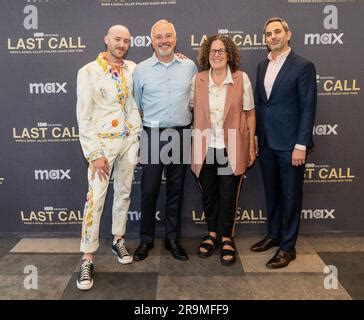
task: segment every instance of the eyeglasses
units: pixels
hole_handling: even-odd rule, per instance
[[[209,53],[212,57],[213,56],[217,53],[220,57],[220,55],[224,55],[226,52],[227,51],[223,48],[219,48],[221,49],[210,49]]]

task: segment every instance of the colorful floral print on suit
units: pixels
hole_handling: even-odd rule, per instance
[[[113,184],[114,194],[112,210],[112,235],[125,236],[127,218],[130,202],[130,196],[139,143],[138,136],[141,129],[141,118],[133,97],[133,80],[132,75],[136,63],[126,60],[117,65],[108,63],[106,53],[100,53],[97,59],[81,68],[78,73],[77,82],[77,118],[79,129],[79,138],[85,158],[89,161],[88,176],[88,191],[86,203],[84,208],[80,251],[86,253],[92,253],[96,251],[99,245],[99,235],[100,223],[110,179],[110,175],[101,180],[97,174],[93,177],[92,162],[102,157],[107,159],[110,171],[113,175]]]

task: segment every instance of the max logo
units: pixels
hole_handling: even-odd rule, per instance
[[[59,169],[61,170],[35,170],[35,180],[62,180],[67,179],[71,180],[70,173],[71,169],[65,170]]]
[[[309,44],[314,45],[314,44],[318,45],[320,44],[324,45],[339,44],[343,44],[342,38],[345,33],[326,33],[322,34],[316,33],[316,34],[313,33],[309,34],[305,34],[304,44],[306,45]],[[336,6],[332,5],[328,5],[324,7],[323,13],[327,15],[323,21],[323,25],[326,30],[332,30],[330,29],[337,30],[338,28],[338,10]]]
[[[58,93],[67,93],[67,91],[65,87],[67,85],[67,81],[61,84],[57,82],[58,83],[30,83],[29,86],[30,94],[42,94],[47,93],[45,94]]]

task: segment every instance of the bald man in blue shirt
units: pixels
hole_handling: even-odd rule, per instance
[[[173,24],[166,20],[159,20],[153,26],[151,30],[152,45],[154,50],[153,56],[137,65],[133,76],[135,99],[140,112],[143,116],[143,133],[141,141],[141,162],[142,170],[141,189],[142,193],[141,206],[140,238],[141,242],[134,254],[134,261],[144,260],[148,255],[148,251],[153,248],[155,225],[156,204],[164,168],[165,168],[167,189],[165,209],[165,248],[170,251],[175,259],[184,261],[188,259],[187,254],[178,241],[180,234],[180,217],[183,198],[183,185],[187,166],[186,159],[186,151],[190,150],[188,137],[192,116],[189,106],[190,89],[193,76],[197,71],[195,63],[189,59],[181,59],[175,55],[174,51],[176,46],[176,33]]]

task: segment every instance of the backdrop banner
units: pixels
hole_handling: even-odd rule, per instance
[[[174,22],[177,33],[177,50],[196,61],[199,46],[206,36],[218,33],[231,37],[241,50],[241,67],[255,84],[257,63],[267,56],[262,28],[266,19],[272,16],[281,16],[287,20],[293,33],[291,46],[297,53],[314,62],[317,70],[318,105],[314,136],[315,147],[306,166],[301,232],[305,234],[363,232],[364,228],[363,200],[364,186],[361,182],[364,171],[361,161],[364,157],[363,141],[364,127],[361,123],[364,116],[362,85],[364,78],[363,58],[364,48],[361,24],[364,16],[364,2],[357,0],[258,0],[169,0],[165,1],[99,0],[2,0],[0,6],[0,90],[0,236],[80,236],[83,210],[87,191],[87,163],[83,156],[78,138],[78,128],[76,118],[76,75],[82,66],[95,59],[104,48],[103,38],[110,25],[123,24],[130,29],[132,36],[131,46],[127,58],[138,63],[152,55],[150,28],[158,20],[164,18]],[[258,161],[246,174],[237,210],[237,236],[252,233],[264,233],[266,226],[266,208],[261,174]],[[182,221],[182,236],[199,236],[206,232],[205,217],[202,208],[201,193],[194,177],[189,169],[186,177]],[[136,166],[127,229],[127,238],[139,237],[140,203],[140,168]],[[101,237],[111,237],[111,206],[113,189],[111,180],[101,225]],[[165,179],[163,179],[157,212],[157,236],[162,237],[164,233],[163,221],[164,217]]]

